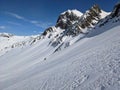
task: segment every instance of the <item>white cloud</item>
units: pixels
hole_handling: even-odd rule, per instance
[[[41,34],[44,32],[39,32]]]
[[[20,23],[8,21],[8,23],[14,25],[21,26],[21,24]]]
[[[7,14],[12,16],[18,19],[25,21],[34,25],[38,27],[40,27],[44,29],[45,29],[52,25],[52,23],[46,22],[42,22],[34,20],[30,20],[26,18],[15,13],[10,12],[6,12]],[[15,24],[15,23],[14,22],[14,24]]]
[[[40,22],[37,21],[31,21],[31,23],[36,24]]]
[[[3,26],[0,26],[0,29],[5,29],[7,27]]]
[[[17,14],[10,12],[6,12],[6,14],[10,15],[18,19],[25,20],[25,18]]]

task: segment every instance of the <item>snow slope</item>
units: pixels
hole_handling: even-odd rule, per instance
[[[25,39],[27,39],[26,42],[28,39],[28,37],[23,37],[25,36],[21,37],[23,36],[13,36],[9,38],[7,37],[0,37],[0,41],[2,45],[0,45],[0,49],[5,49],[3,48],[11,46],[15,43],[25,41]]]
[[[0,56],[9,51],[12,50],[12,49],[17,47],[21,47],[21,48],[26,46],[27,45],[33,44],[32,43],[33,41],[39,39],[37,38],[41,35],[27,36],[17,36],[7,33],[0,33]]]
[[[1,56],[0,57],[0,90],[120,90],[120,21],[114,22],[114,20],[110,20],[110,21],[101,27],[97,27],[88,34],[82,39],[77,39],[77,41],[73,44],[63,50],[54,53],[55,48],[57,47],[52,47],[49,43],[50,39],[49,38],[45,38],[40,40],[35,44],[31,46],[26,46],[26,47],[22,49],[18,47]]]

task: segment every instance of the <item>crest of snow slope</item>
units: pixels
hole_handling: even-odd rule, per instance
[[[18,48],[16,48],[0,57],[0,89],[3,90],[120,90],[120,21],[114,22],[116,19],[115,17],[115,20],[111,20],[103,26],[99,28],[99,27],[92,31],[85,37],[79,41],[67,48],[59,52],[53,54],[54,48],[49,45],[49,40],[48,38],[42,39],[35,45],[30,46],[22,49]]]
[[[16,36],[11,34],[5,33],[0,33],[0,55],[2,55],[6,52],[11,50],[13,48],[17,47],[21,47],[31,43],[33,39],[37,37],[39,35],[33,36]]]
[[[0,41],[1,45],[0,44],[0,49],[5,49],[3,48],[8,47],[14,44],[15,43],[20,42],[25,40],[23,39],[28,39],[28,37],[16,36],[11,36],[10,38],[6,37],[0,37]]]

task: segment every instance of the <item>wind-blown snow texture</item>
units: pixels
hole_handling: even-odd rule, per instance
[[[98,25],[87,34],[83,35],[83,39],[81,34],[75,37],[70,37],[70,35],[68,39],[63,40],[70,41],[72,44],[70,46],[54,53],[54,51],[59,47],[54,47],[50,45],[51,38],[44,37],[42,38],[34,44],[30,45],[29,44],[24,47],[25,48],[18,47],[14,48],[11,50],[0,56],[0,90],[120,90],[120,17],[115,17],[111,19],[110,20],[110,16],[106,17],[106,19],[102,20]],[[107,20],[108,22],[105,21]]]

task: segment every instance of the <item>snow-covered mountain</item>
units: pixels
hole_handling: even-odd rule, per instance
[[[0,90],[120,90],[120,2],[114,8],[111,13],[107,13],[100,9],[98,5],[94,5],[91,9],[87,11],[83,14],[76,10],[69,10],[61,14],[58,19],[56,25],[45,30],[43,35],[22,37],[23,36],[16,36],[9,34],[0,34],[0,45],[2,49],[8,42],[8,46],[14,45],[16,43],[27,42],[26,45],[18,46],[1,55],[0,58]]]
[[[94,26],[97,22],[98,24],[98,21],[104,18],[111,13],[108,13],[99,8],[99,6],[97,5],[95,5],[92,7],[84,13],[84,14],[77,10],[69,10],[64,12],[59,15],[61,16],[59,16],[55,26],[55,28],[54,27],[52,31],[52,27],[49,28],[45,30],[46,31],[42,34],[45,35],[50,34],[50,32],[57,31],[57,30],[54,29],[59,29],[59,28],[64,29],[65,32],[67,32],[67,34],[72,34],[72,35],[76,34],[74,35],[81,33],[83,33],[87,30],[84,30]]]
[[[69,10],[64,12],[59,16],[55,26],[51,27],[50,27],[44,31],[43,36],[53,39],[50,41],[50,45],[54,46],[52,47],[57,47],[55,51],[55,52],[59,50],[63,49],[75,43],[79,39],[84,37],[91,29],[91,28],[95,27],[97,23],[111,13],[108,13],[99,8],[99,6],[97,5],[95,5],[93,6],[83,14],[77,10]]]
[[[36,41],[40,39],[41,36],[40,35],[30,36],[16,36],[12,34],[6,33],[0,33],[0,55],[2,55],[7,52],[14,48],[21,47],[22,48],[26,46],[27,45],[31,45],[36,42]]]

